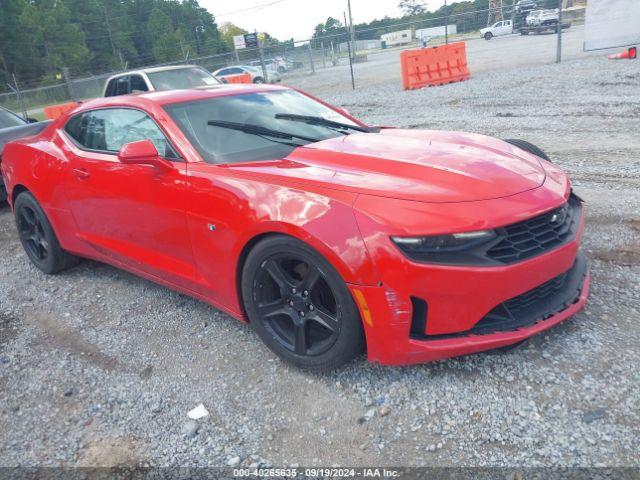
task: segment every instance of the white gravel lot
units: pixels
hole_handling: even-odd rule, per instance
[[[304,374],[277,361],[246,326],[204,304],[105,265],[89,262],[57,276],[46,277],[29,264],[16,236],[10,209],[0,206],[0,466],[111,465],[281,465],[578,466],[639,466],[640,442],[640,138],[640,62],[612,62],[598,56],[563,63],[474,75],[472,81],[405,93],[395,80],[350,92],[343,83],[342,93],[319,94],[373,124],[471,131],[507,138],[524,138],[541,146],[572,175],[576,191],[590,203],[584,245],[592,264],[592,296],[585,312],[507,354],[482,354],[406,368],[387,368],[358,361],[334,374],[322,376]],[[203,402],[211,416],[189,426],[187,412]],[[382,417],[380,407],[391,411]]]

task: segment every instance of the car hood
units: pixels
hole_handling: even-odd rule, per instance
[[[233,169],[252,170],[257,173],[287,177],[292,181],[320,183],[327,187],[371,195],[427,202],[456,202],[486,200],[513,195],[542,186],[545,179],[545,172],[538,158],[503,141],[480,135],[455,132],[391,129],[384,129],[377,133],[359,133],[333,138],[298,148],[281,161],[236,165]]]

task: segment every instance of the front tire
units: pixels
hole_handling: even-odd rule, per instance
[[[44,211],[30,192],[22,192],[16,198],[14,207],[16,224],[20,240],[24,249],[32,263],[39,269],[47,274],[53,274],[76,265],[80,259],[62,250],[54,231]]]
[[[504,141],[519,148],[532,154],[540,157],[547,161],[551,162],[550,158],[547,155],[544,151],[535,145],[531,143],[524,140],[516,139],[506,139]]]
[[[363,353],[365,344],[363,328],[357,307],[345,283],[335,269],[323,256],[307,245],[291,237],[276,235],[261,241],[250,252],[243,268],[241,285],[244,307],[254,330],[267,346],[283,360],[305,370],[318,372],[335,370]]]
[[[484,39],[488,41],[492,39],[493,38],[493,34],[490,32],[486,32],[484,36]]]

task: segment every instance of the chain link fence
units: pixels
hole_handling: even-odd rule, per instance
[[[303,41],[287,42],[256,48],[244,49],[217,55],[183,59],[162,65],[191,64],[199,65],[210,71],[233,65],[250,65],[263,68],[272,79],[281,78],[283,83],[319,94],[352,89],[350,62],[353,70],[353,88],[397,81],[400,87],[400,50],[427,47],[455,41],[465,41],[472,73],[509,68],[516,68],[521,65],[550,63],[556,60],[556,36],[553,31],[538,35],[522,36],[516,31],[486,41],[480,34],[481,29],[498,21],[511,20],[513,25],[518,25],[523,17],[513,6],[452,13],[446,16],[422,20],[401,22],[378,27],[342,29],[337,33]],[[105,80],[117,71],[80,78],[71,78],[56,85],[24,89],[0,94],[0,105],[15,111],[26,110],[30,115],[41,116],[42,109],[48,105],[102,96]],[[582,48],[585,5],[576,0],[576,5],[563,10],[564,20],[572,26],[564,31],[563,54],[565,58],[574,58],[585,55]],[[551,4],[558,4],[557,0],[547,0]],[[156,64],[137,68],[161,66]]]

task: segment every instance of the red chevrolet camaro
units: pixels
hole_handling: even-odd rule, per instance
[[[385,364],[416,363],[513,345],[566,319],[584,307],[588,294],[589,274],[579,246],[584,224],[583,202],[573,193],[568,178],[533,145],[519,140],[504,141],[476,134],[369,127],[346,113],[299,91],[282,87],[241,85],[116,97],[90,101],[58,119],[38,135],[6,145],[1,166],[22,244],[30,260],[45,273],[54,273],[75,264],[80,256],[106,262],[205,301],[239,319],[249,322],[261,339],[280,357],[301,367],[316,370],[334,369],[367,350],[368,359]]]

